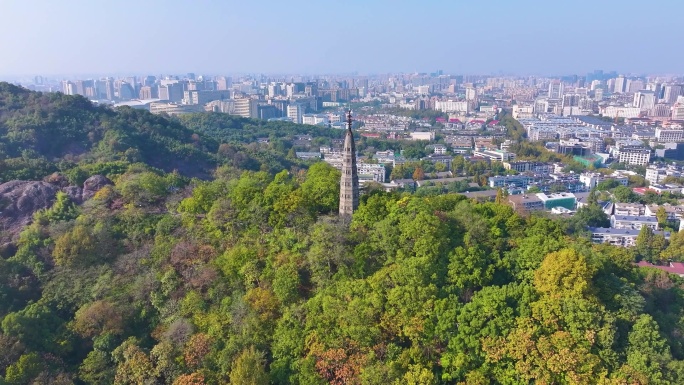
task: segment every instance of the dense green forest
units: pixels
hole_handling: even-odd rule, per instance
[[[632,250],[592,244],[577,234],[587,222],[606,220],[592,211],[582,211],[585,221],[573,232],[568,223],[543,217],[522,215],[499,203],[475,203],[458,194],[423,196],[375,191],[362,197],[360,207],[350,221],[336,217],[340,173],[321,161],[308,166],[288,157],[285,135],[260,127],[257,135],[273,138],[266,147],[247,143],[253,134],[243,132],[256,123],[210,113],[172,119],[130,109],[113,110],[93,106],[83,98],[31,92],[0,83],[0,174],[3,180],[65,177],[72,185],[98,173],[113,180],[79,205],[60,191],[51,207],[38,211],[13,242],[0,248],[0,384],[530,384],[684,384],[684,299],[681,279],[655,269],[637,269],[632,263],[655,251],[650,243]],[[298,134],[320,129],[294,125],[280,128]]]

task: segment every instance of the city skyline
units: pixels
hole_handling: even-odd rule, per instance
[[[300,74],[369,74],[431,72],[441,69],[446,73],[488,75],[495,74],[548,76],[585,73],[597,68],[614,69],[621,74],[681,75],[684,53],[675,49],[670,36],[676,36],[677,16],[684,8],[681,2],[662,0],[649,5],[659,13],[648,33],[620,34],[644,12],[642,4],[634,2],[600,2],[578,1],[568,5],[536,1],[469,3],[429,1],[408,5],[386,1],[362,2],[262,2],[258,8],[245,3],[226,3],[167,1],[134,2],[125,0],[110,4],[75,1],[66,4],[38,1],[4,3],[7,21],[0,26],[0,49],[8,53],[0,64],[0,78],[40,75],[65,77],[87,74],[176,74],[190,72],[209,74],[277,73]]]

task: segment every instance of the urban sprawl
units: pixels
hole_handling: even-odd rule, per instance
[[[190,73],[182,76],[153,76],[75,80],[51,79],[39,76],[21,85],[39,91],[81,95],[97,103],[143,109],[153,113],[174,115],[206,111],[231,114],[253,119],[276,120],[345,129],[345,110],[353,108],[355,132],[362,139],[397,143],[382,151],[368,144],[359,152],[357,167],[360,183],[390,189],[456,191],[477,199],[503,199],[519,211],[543,210],[558,215],[571,215],[595,198],[610,218],[610,227],[590,228],[593,241],[631,247],[644,225],[668,239],[671,229],[683,229],[684,183],[684,79],[675,77],[627,76],[598,70],[583,76],[539,77],[453,76],[438,72],[365,76],[196,76]],[[298,158],[322,159],[338,168],[342,168],[342,139],[321,146],[309,134],[291,138]],[[405,153],[403,146],[420,144],[423,154]],[[613,191],[615,187],[629,188],[628,200]],[[519,143],[541,150],[547,158],[526,150]],[[656,218],[665,211],[669,227]],[[549,162],[549,154],[563,160]]]

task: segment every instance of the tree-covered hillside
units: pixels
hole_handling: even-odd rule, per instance
[[[90,175],[101,174],[110,177],[121,174],[128,165],[140,162],[167,172],[175,170],[185,176],[208,179],[216,166],[227,165],[257,171],[261,169],[274,173],[300,164],[289,151],[292,146],[289,139],[297,134],[310,134],[318,138],[336,138],[343,134],[339,130],[281,122],[267,122],[214,113],[202,113],[173,118],[154,115],[148,112],[125,107],[114,110],[105,106],[96,106],[81,96],[67,96],[60,93],[42,93],[34,92],[0,81],[0,183],[15,179],[41,179],[55,172],[63,172],[72,184],[79,184]],[[257,144],[257,138],[271,138],[269,144]]]
[[[365,196],[350,222],[336,217],[340,173],[321,161],[306,168],[284,158],[276,148],[245,146],[236,139],[221,159],[220,140],[201,127],[214,126],[201,121],[232,119],[211,114],[171,120],[128,109],[116,111],[94,107],[80,98],[33,93],[4,86],[2,101],[3,178],[9,159],[31,171],[33,157],[14,152],[19,145],[41,155],[49,173],[63,169],[71,177],[110,170],[105,165],[121,166],[109,175],[113,181],[79,204],[60,191],[51,206],[36,213],[15,242],[0,247],[0,384],[576,384],[684,384],[684,299],[681,279],[658,270],[634,268],[632,252],[569,236],[564,223],[541,217],[520,215],[504,204],[471,202],[457,193],[431,197],[375,191]],[[126,133],[138,151],[136,162],[122,158],[121,147],[108,158],[103,148],[111,132]],[[194,166],[192,158],[219,165],[206,181],[173,170]],[[141,143],[164,145],[163,156],[188,152],[189,159],[179,157],[172,169],[153,159],[157,150]],[[43,142],[54,130],[74,133],[51,147]],[[75,113],[72,119],[48,118],[51,109]],[[34,114],[42,124],[26,124]],[[270,163],[256,154],[273,154]],[[247,156],[251,160],[242,164],[236,154]]]
[[[68,172],[77,165],[113,162],[144,162],[152,166],[169,171],[177,169],[190,175],[205,175],[216,163],[215,154],[218,148],[218,143],[168,119],[130,108],[124,108],[114,111],[109,108],[96,106],[81,96],[66,96],[60,93],[36,93],[5,83],[0,83],[0,182],[15,179],[39,179],[55,171]]]

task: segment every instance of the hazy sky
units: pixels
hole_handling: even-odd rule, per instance
[[[612,69],[625,73],[684,74],[684,42],[682,38],[684,0],[567,0],[376,0],[135,0],[0,0],[0,75],[149,74],[194,72],[198,74],[271,73],[337,73],[432,72],[441,68],[445,73],[476,74],[506,73],[525,74],[559,74],[582,73],[595,69]]]

